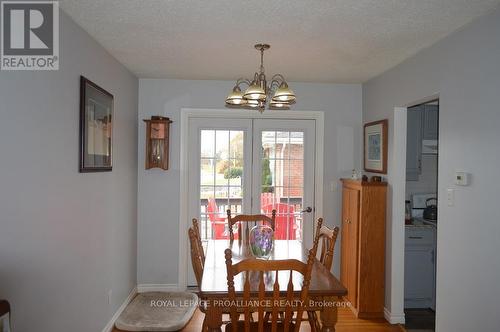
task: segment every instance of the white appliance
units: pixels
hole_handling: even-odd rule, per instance
[[[422,149],[421,153],[424,154],[438,154],[438,140],[422,140]]]

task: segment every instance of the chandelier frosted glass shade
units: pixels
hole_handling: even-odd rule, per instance
[[[284,102],[291,103],[295,101],[296,99],[295,93],[289,88],[287,83],[285,82],[284,81],[276,91],[272,98],[272,101],[277,102]]]
[[[237,87],[234,87],[232,92],[227,96],[226,100],[226,104],[230,105],[234,105],[236,106],[241,105],[239,106],[246,104],[246,100],[243,97],[243,93],[240,88],[236,86]]]
[[[261,87],[254,81],[248,88],[245,92],[243,96],[244,99],[250,100],[265,101],[266,99],[266,94],[265,90]]]

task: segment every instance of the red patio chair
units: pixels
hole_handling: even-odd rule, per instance
[[[269,215],[271,214],[273,209],[277,210],[276,211],[275,228],[275,239],[282,240],[296,240],[296,227],[294,211],[294,206],[283,203],[276,203],[274,204],[268,204],[262,207],[261,209],[264,214]],[[287,238],[287,228],[289,233]]]
[[[229,234],[226,227],[227,225],[226,218],[221,216],[220,216],[218,208],[216,202],[214,198],[208,198],[208,203],[207,208],[208,216],[212,226],[214,239],[229,239]]]

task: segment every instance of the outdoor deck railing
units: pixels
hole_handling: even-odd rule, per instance
[[[217,217],[222,218],[227,221],[226,211],[229,209],[233,212],[233,215],[242,213],[242,198],[217,198],[215,199],[218,211]],[[208,211],[208,199],[200,199],[200,219],[201,229],[200,229],[202,240],[213,239],[213,234],[212,227]],[[299,230],[302,224],[302,215],[300,211],[302,211],[302,197],[293,197],[289,198],[285,197],[280,199],[280,203],[292,205],[294,209],[295,222]]]

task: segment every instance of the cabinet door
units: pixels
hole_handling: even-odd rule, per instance
[[[407,113],[407,146],[406,169],[406,181],[417,181],[421,172],[421,159],[422,137],[422,122],[423,106],[416,106],[418,107],[408,108]]]
[[[423,118],[423,139],[428,140],[438,140],[438,105],[425,105],[425,108]]]
[[[345,188],[343,190],[343,215],[342,226],[341,277],[341,282],[348,290],[347,299],[356,307],[357,305],[357,291],[358,257],[358,227],[359,195],[359,191],[353,189]]]
[[[405,307],[431,307],[433,302],[434,280],[434,248],[429,246],[407,246],[405,250]]]

